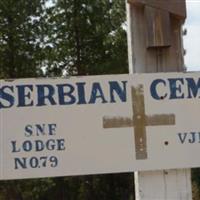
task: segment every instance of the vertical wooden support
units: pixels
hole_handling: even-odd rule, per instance
[[[158,47],[168,47],[171,45],[170,28],[170,15],[168,11],[160,10],[149,6],[145,6],[145,16],[146,26],[148,30],[146,33],[146,44],[147,48]]]
[[[168,1],[175,2],[170,0],[162,0],[156,1],[150,0],[129,0],[129,2],[136,2],[139,6],[133,4],[127,3],[128,42],[129,62],[129,73],[170,72],[175,72],[184,71],[183,51],[181,30],[184,19],[173,15],[174,10],[167,18],[166,10],[155,10],[156,6],[147,5],[151,8],[146,8],[138,4],[161,2],[165,3]],[[136,196],[136,200],[192,200],[191,181],[191,174],[190,169],[175,169],[173,170],[165,170],[157,171],[139,172],[135,173]],[[158,21],[154,23],[146,19],[147,14],[152,15],[151,19],[156,19],[155,15],[159,15],[164,12]],[[180,15],[186,10],[182,7],[175,5],[172,9],[176,8],[175,12],[180,11]],[[166,34],[161,31],[166,28],[162,23],[168,24],[170,26]],[[153,13],[150,12],[154,9]],[[157,6],[160,8],[161,5]],[[177,9],[180,7],[181,10]],[[181,1],[185,3],[184,0]]]

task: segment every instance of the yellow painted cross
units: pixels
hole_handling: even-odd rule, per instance
[[[133,87],[131,88],[132,98],[132,104],[133,114],[134,114],[132,118],[126,117],[106,117],[108,116],[103,117],[103,127],[106,128],[117,128],[130,127],[134,127],[135,142],[135,146],[136,158],[138,160],[148,159],[147,151],[146,130],[146,126],[156,126],[171,125],[175,125],[175,115],[173,114],[166,114],[147,116],[145,113],[145,109],[144,96],[143,87],[144,86],[140,85],[137,87]]]

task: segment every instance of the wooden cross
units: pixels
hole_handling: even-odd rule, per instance
[[[145,16],[146,20],[147,45],[147,48],[155,47],[157,48],[170,47],[171,45],[171,22],[170,17],[173,16],[178,19],[184,20],[186,17],[186,5],[185,1],[181,0],[128,0],[128,2],[136,6],[144,7]]]
[[[142,85],[137,86],[139,87],[133,87],[131,88],[132,98],[132,104],[133,114],[134,114],[132,118],[126,117],[106,117],[108,116],[103,117],[103,127],[106,128],[117,128],[130,127],[134,127],[135,143],[136,160],[143,160],[148,158],[147,152],[146,131],[146,126],[154,126],[171,125],[175,125],[175,116],[174,114],[170,114],[166,115],[166,114],[147,116],[145,113],[144,94]]]

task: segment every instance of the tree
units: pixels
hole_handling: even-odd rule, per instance
[[[45,44],[46,48],[47,65],[46,72],[48,76],[75,75],[113,74],[120,73],[128,73],[127,56],[127,48],[126,33],[124,29],[125,24],[125,4],[123,0],[117,0],[113,1],[105,0],[96,1],[90,0],[57,0],[53,6],[47,10],[48,16],[47,21],[46,32],[48,32],[48,39]],[[133,190],[133,176],[129,175],[109,175],[105,176],[90,176],[72,179],[68,182],[75,184],[68,184],[68,188],[71,186],[76,185],[76,192],[72,193],[77,195],[70,198],[69,194],[68,199],[82,199],[88,200],[93,199],[128,199],[128,198]],[[66,179],[61,178],[62,182],[66,182]],[[113,193],[115,187],[116,191]]]
[[[36,0],[32,1],[20,0],[0,0],[0,47],[0,74],[2,78],[9,78],[30,77],[34,77],[40,74],[39,67],[40,67],[41,45],[42,36],[41,31],[41,23],[43,8],[45,0]]]
[[[48,41],[46,41],[46,54],[48,59],[47,62],[47,74],[54,76],[65,74],[70,75],[102,74],[119,73],[127,73],[127,48],[126,33],[124,29],[125,15],[125,4],[123,0],[117,0],[113,1],[105,0],[96,1],[90,0],[57,0],[55,4],[46,11],[49,15],[46,28],[48,33]]]
[[[42,66],[42,42],[44,37],[44,33],[42,27],[42,23],[44,19],[43,12],[45,8],[45,0],[36,0],[32,1],[22,0],[1,0],[0,3],[0,78],[9,79],[9,78],[30,77],[35,77],[40,75],[41,73],[40,67]],[[19,181],[1,181],[0,188],[0,199],[10,200],[14,200],[31,199],[30,196],[34,196],[35,199],[39,199],[38,196],[43,193],[52,186],[52,182],[48,179],[43,180]]]

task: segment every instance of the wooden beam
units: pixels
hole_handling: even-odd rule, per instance
[[[145,6],[150,6],[159,9],[167,11],[172,14],[179,18],[185,19],[186,17],[186,2],[183,0],[128,0],[129,3],[136,5]]]
[[[149,6],[149,3],[151,3],[150,7],[167,11],[169,11],[169,5],[168,6],[163,9],[164,2],[159,4],[162,0],[152,1],[154,0],[128,0],[132,3],[127,5],[128,37],[129,72],[132,73],[166,72],[184,71],[183,50],[182,37],[181,33],[183,20],[186,15],[186,9],[183,7],[179,8],[178,15],[176,11],[179,6],[177,5],[185,6],[185,0],[164,0],[169,4],[174,2],[175,9],[171,4],[171,9],[170,13],[174,15],[174,11],[177,17],[170,19],[170,25],[169,34],[171,42],[170,46],[166,48],[161,47],[151,48],[147,48],[147,27],[152,26],[151,21],[149,26],[148,24],[145,12],[144,6]],[[136,196],[136,200],[192,200],[191,177],[190,169],[170,169],[172,170],[149,171],[135,173]],[[151,37],[149,41],[153,40]],[[141,6],[136,6],[140,4]]]
[[[168,11],[156,9],[154,8],[149,6],[145,6],[145,10],[146,24],[147,32],[146,30],[147,37],[146,42],[147,40],[147,48],[156,47],[167,47],[171,46],[171,42],[170,31],[171,33],[170,16]]]

